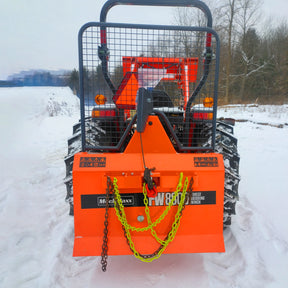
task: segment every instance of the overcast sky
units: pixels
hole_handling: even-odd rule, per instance
[[[49,69],[53,70],[78,68],[77,39],[77,35],[81,26],[87,22],[92,21],[99,21],[100,10],[105,0],[4,0],[0,0],[0,79],[5,80],[8,75],[24,70],[35,69]],[[156,8],[117,6],[110,10],[107,20],[111,22],[121,22],[144,23],[167,24],[171,23],[172,19],[172,8],[166,8],[161,10]],[[263,13],[266,18],[270,15],[276,19],[284,18],[288,18],[288,0],[264,0]]]

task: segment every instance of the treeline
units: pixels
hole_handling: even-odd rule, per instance
[[[67,86],[70,80],[70,73],[57,74],[53,74],[47,71],[36,71],[32,73],[28,73],[25,75],[21,74],[25,72],[23,72],[18,75],[10,77],[11,78],[7,81],[0,81],[0,87],[12,87],[33,86]]]
[[[218,32],[221,42],[220,72],[219,87],[219,97],[220,103],[249,103],[253,102],[264,103],[277,103],[279,104],[288,102],[288,27],[286,19],[276,23],[275,19],[270,19],[260,25],[260,21],[264,18],[262,11],[262,0],[207,0],[206,2],[211,9],[214,23],[214,29]],[[205,24],[205,20],[201,12],[192,13],[186,9],[179,9],[175,14],[175,23],[182,25],[194,25],[198,20],[198,25]]]
[[[108,100],[111,100],[113,96],[111,90],[108,86],[104,78],[102,71],[101,64],[99,64],[95,70],[89,70],[84,66],[83,73],[83,79],[86,93],[88,93],[87,98],[90,97],[94,98],[95,95],[100,94],[104,94]],[[79,74],[78,70],[74,69],[69,76],[67,80],[67,84],[73,91],[73,92],[79,96]],[[117,66],[113,71],[110,76],[115,86],[117,88],[123,78],[123,66]]]
[[[233,47],[231,61],[231,67],[229,75],[224,72],[227,65],[227,58],[225,58],[225,51],[227,53],[227,47],[224,46],[222,58],[220,85],[221,92],[225,95],[226,101],[235,102],[250,102],[252,101],[264,103],[288,103],[288,30],[286,25],[281,24],[267,33],[260,35],[255,28],[249,28],[246,33],[242,37],[241,42]]]

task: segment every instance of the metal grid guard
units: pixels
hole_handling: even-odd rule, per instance
[[[83,26],[79,33],[79,58],[82,140],[82,151],[123,151],[134,131],[137,120],[137,96],[139,89],[143,87],[152,94],[153,104],[153,114],[158,115],[176,150],[180,152],[187,151],[209,151],[214,150],[217,100],[217,90],[219,63],[219,40],[217,34],[211,28],[197,27],[163,26],[102,23],[92,23]]]

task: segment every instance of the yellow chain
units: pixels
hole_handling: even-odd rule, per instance
[[[183,209],[184,203],[186,198],[186,194],[188,185],[188,177],[185,178],[183,190],[173,224],[171,230],[167,236],[165,240],[161,240],[154,229],[167,215],[180,192],[182,187],[183,173],[180,173],[179,182],[177,186],[176,190],[173,194],[172,198],[166,208],[156,221],[152,222],[151,220],[146,188],[145,184],[143,184],[143,192],[144,196],[145,212],[147,218],[148,226],[141,228],[132,226],[128,224],[127,219],[121,197],[119,191],[116,178],[114,178],[113,184],[114,188],[115,198],[116,202],[114,206],[116,214],[119,220],[123,226],[125,230],[126,235],[130,248],[133,252],[136,258],[137,258],[144,262],[151,262],[154,260],[159,258],[166,248],[170,242],[172,242],[175,236],[177,231],[180,224],[181,212]],[[150,258],[146,258],[139,254],[135,247],[134,243],[131,237],[130,231],[143,232],[149,230],[156,241],[161,244],[161,248],[156,255]]]

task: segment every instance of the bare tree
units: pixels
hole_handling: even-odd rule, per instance
[[[193,33],[184,31],[180,31],[175,34],[175,44],[182,49],[182,53],[184,57],[190,57],[194,55],[200,55],[203,50],[203,33],[199,32],[195,32]],[[197,26],[197,27],[201,26],[205,27],[207,24],[207,20],[203,12],[198,9],[190,8],[176,8],[174,16],[174,24],[181,26]],[[190,38],[193,37],[193,39]]]
[[[222,32],[223,36],[224,36],[222,40],[224,43],[224,52],[226,52],[225,59],[223,66],[225,75],[225,96],[223,100],[228,103],[231,97],[230,94],[230,78],[232,62],[233,52],[237,37],[237,32],[236,18],[241,8],[240,3],[241,0],[224,0],[217,10],[217,14],[219,26],[219,28]]]
[[[267,89],[270,89],[269,94],[269,98],[273,97],[284,103],[288,101],[288,25],[287,20],[282,20],[277,26],[272,28],[268,29],[264,35],[264,40],[266,48],[266,52],[271,60],[269,77],[267,77]]]
[[[239,27],[240,37],[240,45],[243,69],[240,92],[240,99],[242,99],[244,95],[244,91],[247,78],[253,73],[260,70],[265,67],[265,64],[257,65],[255,61],[255,54],[257,54],[257,50],[256,47],[259,41],[257,37],[255,29],[253,29],[259,19],[261,11],[262,0],[240,0],[240,9],[236,21]]]

